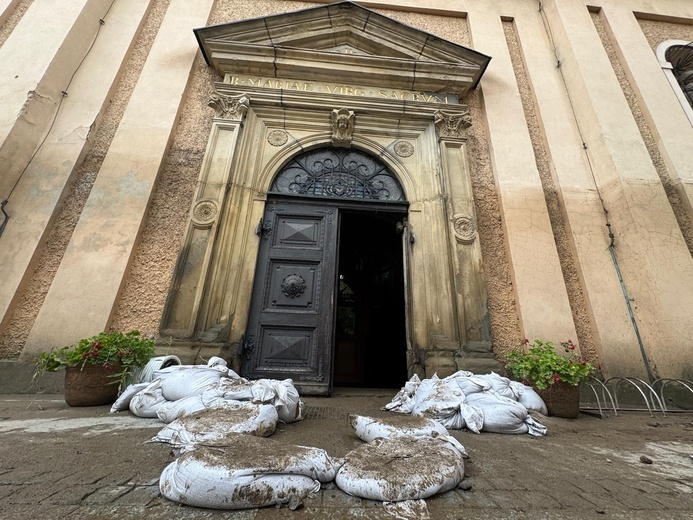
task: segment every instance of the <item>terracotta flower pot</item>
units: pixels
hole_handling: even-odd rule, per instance
[[[565,418],[576,418],[579,414],[579,386],[559,381],[542,390],[534,388],[544,401],[546,405],[550,416]]]
[[[75,367],[65,367],[65,385],[64,397],[67,404],[72,407],[95,406],[111,404],[116,400],[118,392],[118,384],[113,376],[121,372],[122,367],[118,366],[107,367],[103,365],[86,364],[83,368],[79,366]]]

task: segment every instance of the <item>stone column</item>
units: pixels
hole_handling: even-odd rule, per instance
[[[242,123],[249,106],[249,99],[246,95],[232,96],[214,93],[210,105],[216,110],[216,114],[192,205],[187,229],[176,268],[162,325],[162,334],[183,338],[190,338],[194,335],[214,242],[219,224],[221,212],[225,205],[226,195],[229,181],[232,175],[232,164]],[[215,341],[222,328],[208,333],[207,341]]]
[[[476,229],[476,216],[466,149],[467,129],[472,123],[471,117],[467,111],[439,111],[434,114],[442,162],[443,176],[445,184],[447,218],[450,253],[453,264],[456,300],[462,348],[456,355],[457,368],[485,374],[491,370],[498,370],[500,366],[495,360],[492,352],[490,322],[486,294],[483,283],[481,251]]]

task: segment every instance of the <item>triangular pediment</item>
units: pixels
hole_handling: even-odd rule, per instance
[[[463,95],[477,84],[490,59],[486,55],[406,25],[351,2],[341,2],[298,11],[195,29],[195,33],[206,61],[223,74],[252,74],[268,77],[334,81],[339,79],[348,82],[357,79],[360,84]]]

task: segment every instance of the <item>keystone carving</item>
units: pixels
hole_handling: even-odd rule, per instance
[[[333,131],[332,138],[333,145],[339,147],[351,147],[352,138],[354,127],[354,121],[355,117],[354,112],[344,108],[338,109],[333,109],[331,114]]]
[[[208,106],[214,109],[218,118],[241,121],[244,117],[249,107],[250,101],[246,93],[236,96],[229,96],[216,91],[211,94]]]
[[[451,113],[446,111],[439,110],[434,113],[434,122],[440,139],[448,138],[459,139],[466,139],[467,135],[466,129],[470,127],[472,123],[471,116],[468,112]]]

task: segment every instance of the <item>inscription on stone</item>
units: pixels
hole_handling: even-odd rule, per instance
[[[429,93],[386,88],[371,87],[346,84],[315,82],[311,82],[300,80],[283,79],[226,74],[225,83],[237,86],[266,88],[302,92],[320,93],[391,99],[428,103],[458,104],[458,96],[451,94]]]

